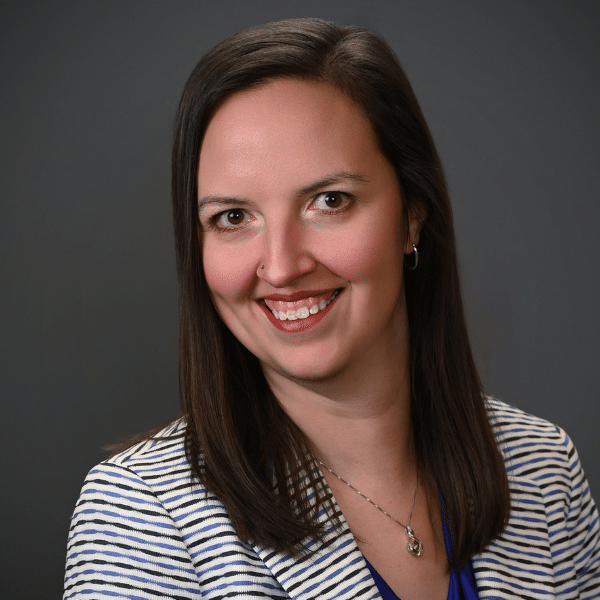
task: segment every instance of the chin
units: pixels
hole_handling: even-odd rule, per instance
[[[320,383],[325,383],[333,380],[340,376],[345,370],[341,365],[325,364],[321,361],[317,364],[316,363],[310,364],[279,363],[265,362],[261,361],[264,369],[271,370],[276,372],[287,379],[294,381],[300,384],[305,383],[311,384]]]

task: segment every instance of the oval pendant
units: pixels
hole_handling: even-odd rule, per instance
[[[406,526],[405,529],[408,541],[407,548],[408,552],[413,556],[418,557],[421,555],[423,548],[423,544],[418,540],[414,534],[414,532],[410,526]]]

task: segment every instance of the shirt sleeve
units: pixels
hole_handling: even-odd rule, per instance
[[[569,462],[571,481],[571,494],[566,517],[566,525],[569,538],[571,542],[572,555],[577,575],[577,583],[580,598],[588,600],[600,598],[600,539],[598,511],[590,492],[589,485],[586,479],[575,447],[568,436],[563,432],[565,439],[565,445]]]
[[[63,600],[98,598],[124,598],[140,600],[163,598],[185,599],[201,597],[201,591],[192,560],[178,527],[155,493],[139,475],[124,466],[105,462],[90,471],[86,479],[73,515],[69,535]]]

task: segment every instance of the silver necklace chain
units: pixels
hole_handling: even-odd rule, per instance
[[[402,527],[405,531],[407,538],[407,550],[412,556],[419,557],[423,550],[423,544],[415,535],[411,525],[418,485],[418,478],[415,487],[413,496],[411,509],[407,526],[403,524],[356,488],[346,480],[341,477],[321,461],[317,462],[334,476],[367,501],[389,518]]]

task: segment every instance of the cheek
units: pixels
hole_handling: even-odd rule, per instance
[[[322,253],[322,262],[338,275],[351,281],[365,276],[369,273],[373,271],[379,261],[379,249],[377,245],[359,245],[345,240],[341,243],[333,245],[327,251]]]
[[[250,254],[234,248],[223,249],[222,247],[217,248],[207,243],[203,249],[203,264],[206,281],[212,294],[227,300],[233,301],[244,296],[252,284],[256,269],[256,263],[251,258]]]
[[[402,273],[402,266],[403,252],[401,238],[401,232],[396,229],[394,224],[386,224],[384,227],[366,224],[346,232],[336,240],[331,239],[321,252],[322,262],[338,275],[351,281],[358,281],[382,276],[390,271]]]

